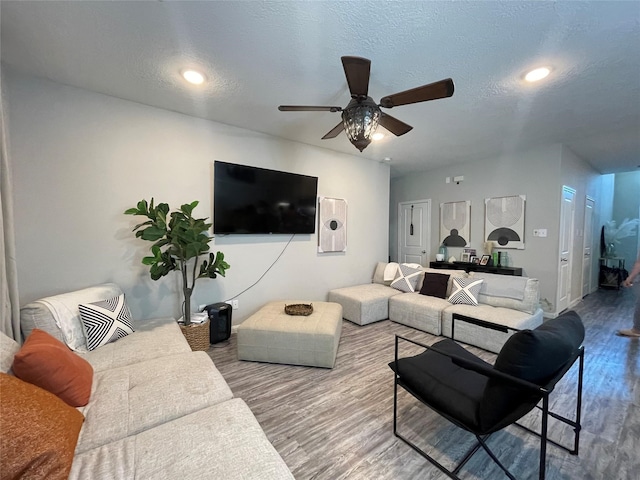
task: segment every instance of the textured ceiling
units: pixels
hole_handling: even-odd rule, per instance
[[[40,2],[3,0],[0,4],[1,61],[21,71],[97,92],[376,160],[391,156],[393,175],[476,159],[550,143],[563,143],[604,173],[635,170],[640,163],[640,2],[530,2],[508,1],[482,2],[301,1],[275,2],[232,1],[222,2]],[[359,153],[342,134],[328,141],[320,138],[341,120],[337,112],[278,112],[278,104],[346,105],[350,99],[340,59],[345,54],[372,59],[370,94],[377,102],[383,96],[449,77],[453,78],[456,88],[453,98],[394,108],[388,113],[415,127],[410,133],[397,138],[390,135]],[[210,80],[205,88],[189,88],[178,75],[185,66],[199,67]],[[524,83],[521,76],[527,69],[550,64],[554,73],[535,87]]]

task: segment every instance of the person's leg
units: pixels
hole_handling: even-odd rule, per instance
[[[619,335],[633,337],[640,337],[640,281],[637,281],[633,288],[634,288],[636,296],[636,304],[635,308],[634,317],[633,327],[630,329],[620,330],[618,333]]]
[[[638,282],[638,286],[636,286],[636,297],[637,297],[635,310],[633,328],[636,332],[640,332],[640,282]]]

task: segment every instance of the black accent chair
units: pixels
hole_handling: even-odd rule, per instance
[[[546,447],[548,441],[574,455],[578,455],[584,356],[584,327],[578,314],[572,310],[544,323],[536,329],[518,331],[507,340],[493,365],[480,359],[450,339],[444,339],[430,346],[396,335],[395,344],[395,360],[388,364],[395,373],[393,433],[451,478],[459,479],[458,472],[481,446],[511,480],[515,478],[487,446],[487,438],[493,433],[514,424],[540,437],[539,479],[545,479]],[[398,432],[398,387],[402,387],[414,397],[457,426],[475,435],[477,442],[467,453],[453,470],[449,470]],[[549,410],[549,396],[558,382],[579,359],[575,420],[571,420]],[[574,427],[574,448],[566,447],[547,438],[547,428],[549,416]],[[536,432],[516,422],[535,408],[541,409],[541,432]],[[426,348],[424,352],[412,357],[398,359],[399,339]]]

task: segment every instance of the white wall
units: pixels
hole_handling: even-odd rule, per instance
[[[258,285],[239,297],[240,308],[234,312],[234,323],[240,322],[268,300],[283,299],[325,300],[328,289],[369,281],[376,261],[387,259],[388,240],[389,166],[349,155],[278,139],[262,134],[162,110],[7,71],[10,153],[13,165],[18,269],[21,304],[46,296],[109,281],[120,284],[135,317],[146,318],[161,315],[178,316],[180,282],[178,273],[153,282],[140,262],[150,244],[135,238],[131,231],[137,218],[123,215],[124,210],[152,196],[173,206],[199,199],[196,215],[206,217],[212,216],[212,163],[217,160],[283,170],[319,177],[318,195],[345,198],[348,203],[348,252],[341,254],[317,254],[317,235],[296,235],[278,262]],[[214,238],[211,249],[223,251],[231,267],[226,278],[198,280],[193,305],[222,301],[231,298],[255,282],[276,259],[292,236],[286,235],[264,236],[233,236]]]
[[[514,195],[526,195],[525,226],[525,250],[508,249],[511,265],[522,267],[526,276],[538,278],[540,282],[540,297],[556,306],[560,213],[560,203],[563,173],[574,183],[571,172],[581,172],[583,162],[569,152],[565,154],[562,145],[556,144],[520,152],[506,153],[498,158],[480,159],[392,179],[389,212],[389,242],[391,258],[397,258],[397,206],[399,202],[421,199],[432,199],[431,226],[431,252],[437,252],[439,236],[440,203],[471,200],[471,233],[470,246],[481,253],[484,236],[484,198]],[[454,183],[445,184],[445,177],[464,175],[464,181],[458,185]],[[533,236],[533,229],[546,228],[549,235],[545,238]],[[459,260],[462,249],[449,249],[449,255],[454,254]],[[562,158],[567,163],[562,171]]]

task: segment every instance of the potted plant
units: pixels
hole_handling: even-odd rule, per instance
[[[143,258],[142,263],[150,267],[150,276],[154,281],[175,270],[181,273],[184,299],[183,324],[187,328],[191,323],[191,298],[196,281],[200,278],[215,278],[219,275],[225,276],[226,270],[230,268],[222,252],[209,253],[207,258],[200,259],[209,252],[211,237],[206,233],[212,224],[206,222],[207,218],[194,218],[192,212],[199,202],[195,201],[181,206],[179,210],[171,212],[168,203],[160,203],[155,207],[153,197],[149,203],[145,199],[138,202],[136,207],[128,209],[123,213],[129,215],[144,216],[149,219],[135,226],[133,230],[137,238],[152,242],[151,255]]]

